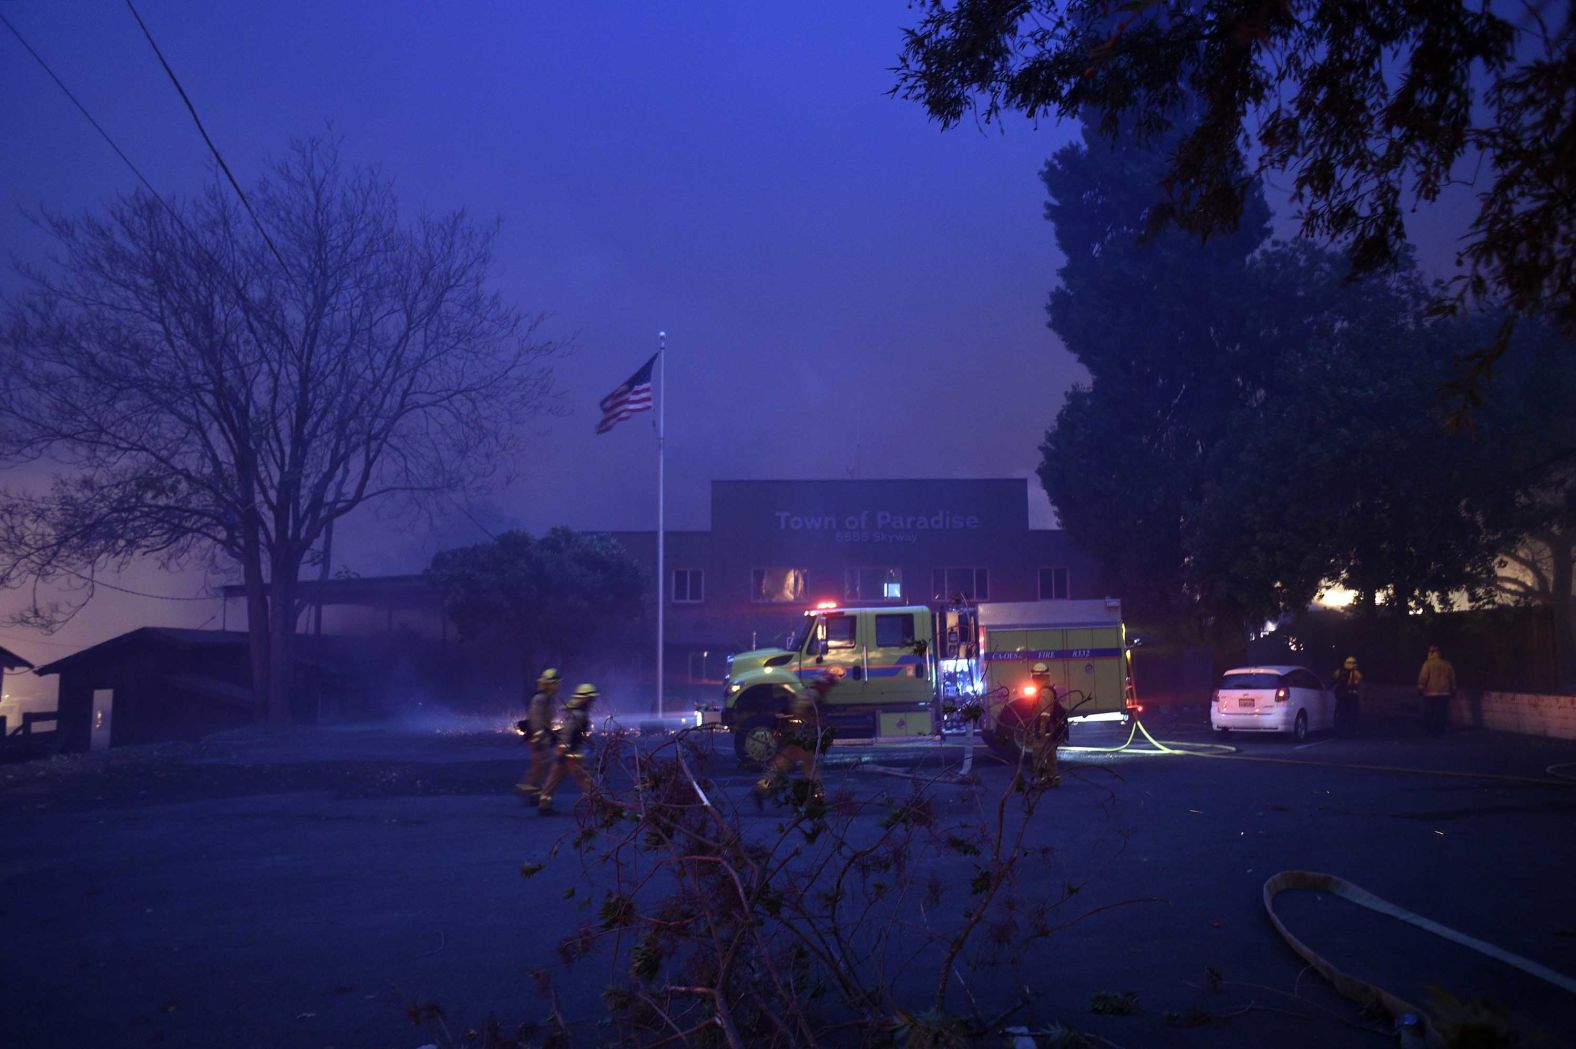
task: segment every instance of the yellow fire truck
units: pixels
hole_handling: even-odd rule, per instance
[[[806,612],[782,648],[764,648],[732,655],[724,685],[723,724],[732,729],[738,758],[749,763],[767,762],[776,751],[775,721],[813,679],[838,667],[842,677],[822,704],[820,713],[838,741],[935,740],[952,731],[967,731],[971,707],[979,706],[978,728],[992,748],[1011,755],[1024,745],[1022,729],[1051,697],[1041,695],[1029,678],[1033,664],[1043,662],[1051,669],[1051,682],[1073,722],[1126,719],[1137,705],[1119,600],[1109,599],[959,604],[933,608],[921,605],[844,608],[824,604]]]

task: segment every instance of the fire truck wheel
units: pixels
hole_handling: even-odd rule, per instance
[[[986,740],[994,754],[1015,765],[1024,756],[1032,754],[1032,744],[1029,738],[1029,723],[1015,707],[1008,706],[999,713],[994,724],[986,733]]]
[[[745,720],[734,733],[735,754],[741,762],[750,766],[765,766],[776,755],[779,745],[775,730],[775,719],[765,715],[756,715]]]

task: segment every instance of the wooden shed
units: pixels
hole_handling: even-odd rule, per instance
[[[38,668],[36,674],[59,674],[58,721],[62,750],[75,751],[168,740],[191,739],[254,722],[256,710],[251,693],[246,633],[145,626]]]

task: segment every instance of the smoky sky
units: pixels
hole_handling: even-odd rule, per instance
[[[887,97],[903,28],[915,17],[904,0],[788,4],[573,2],[346,2],[142,0],[139,9],[243,185],[295,135],[337,132],[348,156],[394,176],[406,210],[464,208],[479,219],[501,218],[498,288],[516,305],[549,314],[544,333],[574,343],[555,368],[559,416],[519,420],[524,439],[511,484],[484,501],[425,526],[390,529],[365,514],[336,541],[335,564],[366,574],[420,570],[437,547],[484,539],[481,527],[651,529],[656,521],[654,416],[639,416],[598,438],[596,402],[654,352],[658,330],[666,330],[668,527],[706,528],[710,479],[1031,477],[1040,439],[1079,370],[1045,325],[1044,305],[1060,262],[1037,171],[1077,130],[1052,123],[942,132],[917,105]],[[3,9],[162,193],[191,194],[207,178],[208,153],[124,4],[70,0],[18,0]],[[37,258],[47,245],[24,213],[91,209],[134,184],[131,174],[8,33],[0,33],[0,241],[12,257]],[[218,603],[151,603],[121,596],[92,611],[51,644],[95,641],[142,623],[208,622]],[[136,586],[172,594],[202,594],[201,574],[164,575],[144,566],[130,575]],[[27,656],[54,656],[11,627],[2,634]],[[1053,518],[1034,484],[1030,522],[1045,527]]]

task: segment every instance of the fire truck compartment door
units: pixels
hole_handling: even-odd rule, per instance
[[[862,614],[866,652],[866,680],[865,701],[893,708],[930,708],[933,690],[929,675],[929,615],[908,610],[875,611]],[[916,651],[921,641],[925,642],[925,652]]]

